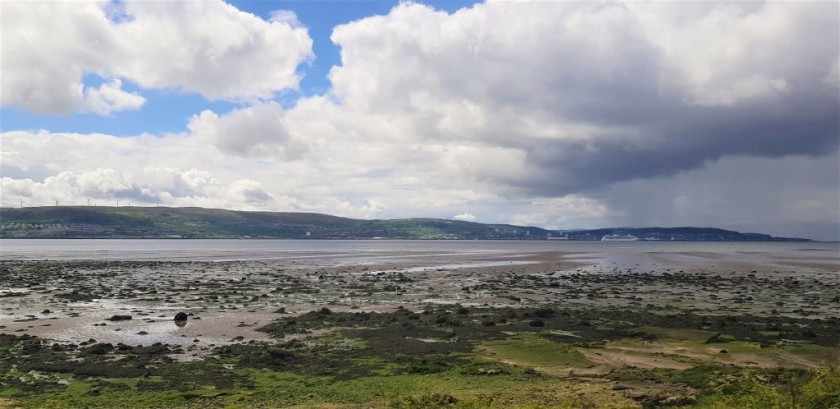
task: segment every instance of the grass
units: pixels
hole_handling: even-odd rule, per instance
[[[338,403],[368,407],[413,407],[424,402],[433,408],[437,404],[449,402],[446,406],[467,407],[478,404],[493,406],[510,406],[514,407],[575,405],[580,403],[595,404],[613,404],[617,407],[636,407],[632,402],[610,390],[609,384],[590,384],[524,373],[506,373],[494,375],[468,375],[461,371],[455,370],[432,374],[404,374],[388,376],[374,376],[338,382],[323,378],[298,377],[292,374],[280,374],[267,371],[251,371],[251,376],[257,385],[276,386],[277,393],[253,396],[256,400],[269,399],[281,406],[296,405],[311,407],[327,406]],[[433,396],[454,398],[434,400]]]
[[[767,381],[766,377],[758,376],[748,373],[744,374],[734,382],[715,394],[711,394],[699,400],[695,408],[710,409],[833,409],[840,408],[840,369],[829,367],[822,367],[815,371],[803,374],[785,374],[773,380]]]
[[[0,336],[0,406],[47,408],[239,408],[262,407],[343,408],[530,408],[534,407],[583,408],[631,408],[676,405],[708,409],[776,407],[829,409],[839,407],[840,374],[829,366],[812,368],[818,361],[837,362],[838,347],[817,345],[804,341],[794,344],[765,344],[739,336],[695,329],[642,325],[605,330],[589,326],[589,320],[609,323],[610,314],[586,316],[543,309],[499,310],[449,307],[418,314],[402,311],[381,315],[321,312],[280,319],[269,329],[280,334],[324,328],[341,328],[314,338],[271,345],[230,345],[217,348],[209,359],[183,364],[166,360],[167,348],[104,349],[97,345],[65,349],[48,347],[35,337]],[[638,368],[592,362],[586,357],[595,351],[692,362],[690,369]],[[783,357],[808,364],[808,368],[779,368],[773,359]],[[773,364],[763,367],[743,363],[754,356]],[[595,368],[591,375],[569,375],[574,369]],[[544,327],[533,327],[528,323],[536,318],[544,321]],[[429,338],[447,342],[423,342]]]
[[[522,373],[512,373],[492,375],[468,375],[456,370],[433,374],[406,374],[368,377],[344,381],[336,381],[328,377],[317,377],[267,370],[246,369],[236,370],[237,374],[249,380],[248,384],[234,388],[219,390],[210,385],[203,388],[186,391],[151,391],[142,388],[143,378],[122,379],[115,383],[120,387],[107,386],[110,381],[98,380],[74,380],[61,390],[49,394],[32,396],[13,396],[22,407],[59,408],[90,407],[95,408],[129,407],[134,408],[202,407],[330,407],[436,407],[434,403],[449,402],[446,407],[575,407],[588,406],[625,408],[636,407],[633,402],[610,390],[609,384],[579,382]],[[443,397],[435,401],[434,396]]]
[[[489,341],[480,344],[480,349],[485,352],[480,355],[504,362],[536,368],[565,368],[569,367],[580,368],[588,368],[595,365],[573,346],[557,343],[542,337],[535,333],[520,333],[505,340]]]
[[[642,369],[625,368],[598,379],[578,379],[538,374],[521,367],[491,362],[478,358],[441,372],[426,374],[408,373],[380,374],[345,380],[265,369],[237,369],[230,371],[239,381],[222,388],[209,383],[182,390],[173,387],[177,379],[161,377],[143,377],[114,379],[100,378],[71,379],[67,385],[49,389],[35,394],[14,388],[0,388],[0,399],[14,399],[15,406],[45,408],[109,408],[113,407],[136,408],[240,408],[263,407],[348,408],[364,407],[383,408],[464,408],[493,407],[527,408],[532,407],[591,407],[636,408],[642,405],[612,388],[615,383],[638,385],[658,385],[664,390],[687,388],[703,392],[700,399],[689,407],[704,408],[835,408],[839,404],[840,374],[826,367],[814,371],[766,370],[747,370],[730,366],[704,365],[686,370]],[[535,365],[551,365],[567,361],[554,355],[568,352],[533,334],[513,337],[509,342],[491,341],[499,352],[511,352],[515,357]],[[546,358],[539,357],[544,352],[553,356]],[[527,352],[513,352],[520,346]],[[39,378],[31,374],[24,374],[33,379]],[[379,364],[374,359],[369,365]]]
[[[652,358],[666,358],[696,365],[712,362],[748,367],[758,367],[813,368],[823,365],[830,365],[840,363],[838,348],[807,343],[785,344],[781,343],[769,344],[736,338],[730,335],[701,330],[648,327],[640,328],[640,336],[625,338],[608,342],[595,349],[589,348],[580,348],[581,351],[597,351],[604,350],[614,353],[636,356],[646,355]]]

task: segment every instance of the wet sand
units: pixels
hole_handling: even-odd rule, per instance
[[[784,253],[753,251],[628,251],[618,246],[584,251],[535,251],[531,252],[473,251],[452,252],[418,251],[403,255],[388,253],[287,253],[280,259],[229,261],[23,260],[0,260],[0,332],[32,335],[52,340],[76,343],[89,340],[145,346],[156,342],[187,347],[196,356],[216,345],[269,340],[265,334],[256,330],[279,316],[300,314],[326,306],[335,311],[391,311],[400,306],[417,311],[429,304],[461,304],[467,306],[526,307],[557,303],[572,306],[647,308],[664,312],[687,311],[702,314],[742,314],[821,318],[840,317],[840,302],[835,289],[840,287],[840,255],[832,251],[810,251],[807,247]],[[182,311],[191,315],[185,326],[177,326],[171,317]],[[113,315],[130,315],[132,320],[108,321]]]

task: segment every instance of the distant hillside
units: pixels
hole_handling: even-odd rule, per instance
[[[242,238],[323,239],[371,239],[376,238],[399,239],[544,239],[550,231],[537,228],[506,225],[494,225],[442,219],[422,218],[387,220],[359,220],[314,213],[252,212],[197,208],[139,207],[63,207],[0,208],[0,237],[7,238]]]
[[[680,227],[667,228],[655,227],[647,227],[643,228],[605,228],[601,229],[565,231],[554,236],[574,240],[602,240],[606,238],[618,241],[627,240],[660,241],[741,241],[758,242],[781,241],[795,241],[800,242],[812,240],[799,238],[774,237],[769,235],[756,233],[744,233],[716,228]]]
[[[708,241],[809,241],[804,239],[778,238],[756,233],[742,233],[720,229],[687,227],[673,228],[618,228],[557,232],[534,227],[527,227],[499,224],[487,224],[443,219],[423,218],[384,220],[360,220],[313,213],[252,212],[197,208],[139,207],[101,207],[64,206],[58,207],[0,208],[0,238],[267,238],[290,239],[467,239],[544,240],[548,238],[575,240],[600,240],[606,236],[647,240]]]

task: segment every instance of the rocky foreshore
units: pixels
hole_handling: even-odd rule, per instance
[[[840,280],[830,255],[783,261],[800,265],[786,268],[773,256],[755,256],[751,265],[707,254],[648,254],[643,261],[630,263],[580,254],[545,252],[526,255],[446,256],[435,255],[358,264],[315,261],[311,258],[253,261],[0,261],[0,353],[0,403],[15,406],[101,407],[224,406],[299,405],[317,407],[349,402],[351,406],[429,407],[450,406],[474,407],[520,405],[615,407],[698,406],[735,397],[726,393],[761,378],[760,386],[771,392],[795,375],[802,386],[826,373],[830,380],[839,355],[840,301],[836,293]]]

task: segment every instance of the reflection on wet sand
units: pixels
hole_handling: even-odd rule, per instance
[[[520,307],[560,303],[571,306],[647,308],[667,312],[687,309],[704,314],[747,314],[801,317],[829,317],[837,314],[840,303],[833,290],[840,285],[840,256],[832,245],[808,244],[817,248],[788,245],[687,244],[683,245],[567,245],[564,251],[544,243],[476,244],[470,247],[405,242],[403,256],[393,244],[380,251],[364,247],[359,255],[351,251],[296,251],[279,258],[237,261],[24,260],[0,260],[4,280],[0,289],[0,331],[74,342],[92,339],[104,342],[148,345],[157,342],[189,346],[196,353],[213,345],[269,339],[256,329],[271,322],[279,313],[295,315],[327,306],[334,311],[390,311],[398,305],[417,310],[425,305],[458,303],[469,306]],[[104,321],[116,313],[133,316],[131,320],[112,322]],[[171,321],[176,312],[189,312],[190,319]]]

